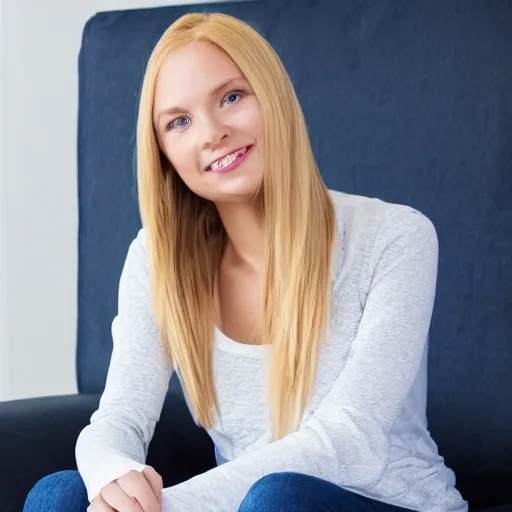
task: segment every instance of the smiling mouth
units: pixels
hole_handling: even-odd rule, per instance
[[[230,165],[234,162],[239,158],[247,153],[251,146],[246,146],[231,153],[222,158],[217,160],[207,167],[205,171],[217,171],[222,169]]]

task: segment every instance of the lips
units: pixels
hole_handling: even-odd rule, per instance
[[[221,169],[226,166],[230,165],[230,160],[233,161],[241,155],[245,154],[252,146],[246,146],[233,151],[232,151],[217,159],[212,162],[206,167],[205,171],[211,171],[212,167],[226,159],[228,159],[224,165],[217,165],[215,169]]]

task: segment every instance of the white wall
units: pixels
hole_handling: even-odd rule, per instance
[[[76,393],[75,359],[76,339],[77,227],[76,138],[77,104],[77,58],[84,24],[96,11],[190,3],[186,0],[163,1],[131,0],[0,0],[0,39],[4,44],[3,52],[0,45],[0,109],[0,172],[0,401],[37,396]]]
[[[8,382],[7,365],[3,363],[7,362],[7,305],[6,260],[6,196],[4,154],[4,75],[4,39],[5,33],[4,28],[3,9],[3,5],[0,1],[0,397],[7,396]]]

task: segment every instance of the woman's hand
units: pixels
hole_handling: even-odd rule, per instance
[[[163,485],[161,476],[150,466],[145,466],[143,472],[131,471],[121,477],[115,481],[105,486],[101,491],[93,500],[87,512],[161,512],[161,496]]]

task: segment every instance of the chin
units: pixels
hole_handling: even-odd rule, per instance
[[[212,202],[221,204],[221,203],[225,204],[229,203],[234,204],[240,204],[249,203],[253,201],[256,193],[256,190],[250,192],[240,191],[225,192],[216,194],[213,197],[209,198]]]
[[[242,202],[253,201],[258,191],[259,183],[254,181],[253,179],[249,180],[243,179],[235,179],[225,183],[219,184],[218,187],[214,187],[214,190],[211,189],[207,192],[213,202]]]

